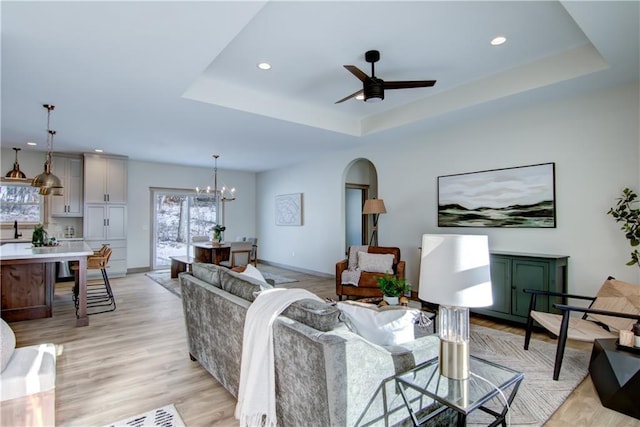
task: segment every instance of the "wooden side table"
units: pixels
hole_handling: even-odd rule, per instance
[[[637,402],[640,395],[640,349],[634,349],[624,350],[617,347],[615,339],[595,339],[593,347],[589,367],[589,372],[602,404],[606,407],[638,419],[640,419],[640,407]]]

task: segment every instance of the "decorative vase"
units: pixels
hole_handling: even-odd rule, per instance
[[[384,301],[385,301],[390,305],[398,305],[399,303],[399,297],[397,297],[385,296],[387,295],[383,296]]]

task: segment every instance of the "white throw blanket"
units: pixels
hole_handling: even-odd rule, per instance
[[[243,343],[238,401],[235,411],[235,418],[239,420],[241,427],[253,427],[258,426],[275,427],[277,423],[275,391],[275,374],[272,324],[276,317],[292,303],[299,300],[310,298],[322,301],[319,297],[304,289],[293,289],[275,288],[262,291],[248,309],[244,324]]]
[[[347,270],[343,270],[341,276],[341,283],[344,285],[352,285],[357,287],[359,283],[361,272],[358,267],[358,252],[368,252],[368,245],[354,245],[349,248],[348,262],[348,266]]]

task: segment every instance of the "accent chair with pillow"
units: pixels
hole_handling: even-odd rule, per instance
[[[376,278],[389,274],[401,278],[405,278],[405,261],[401,260],[400,248],[394,247],[366,246],[351,246],[348,251],[348,257],[336,263],[336,293],[340,301],[343,296],[360,298],[371,297],[383,297]]]

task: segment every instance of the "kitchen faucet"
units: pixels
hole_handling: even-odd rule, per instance
[[[18,230],[18,220],[14,221],[14,239],[17,239],[21,237],[22,235],[22,233],[19,233]]]

